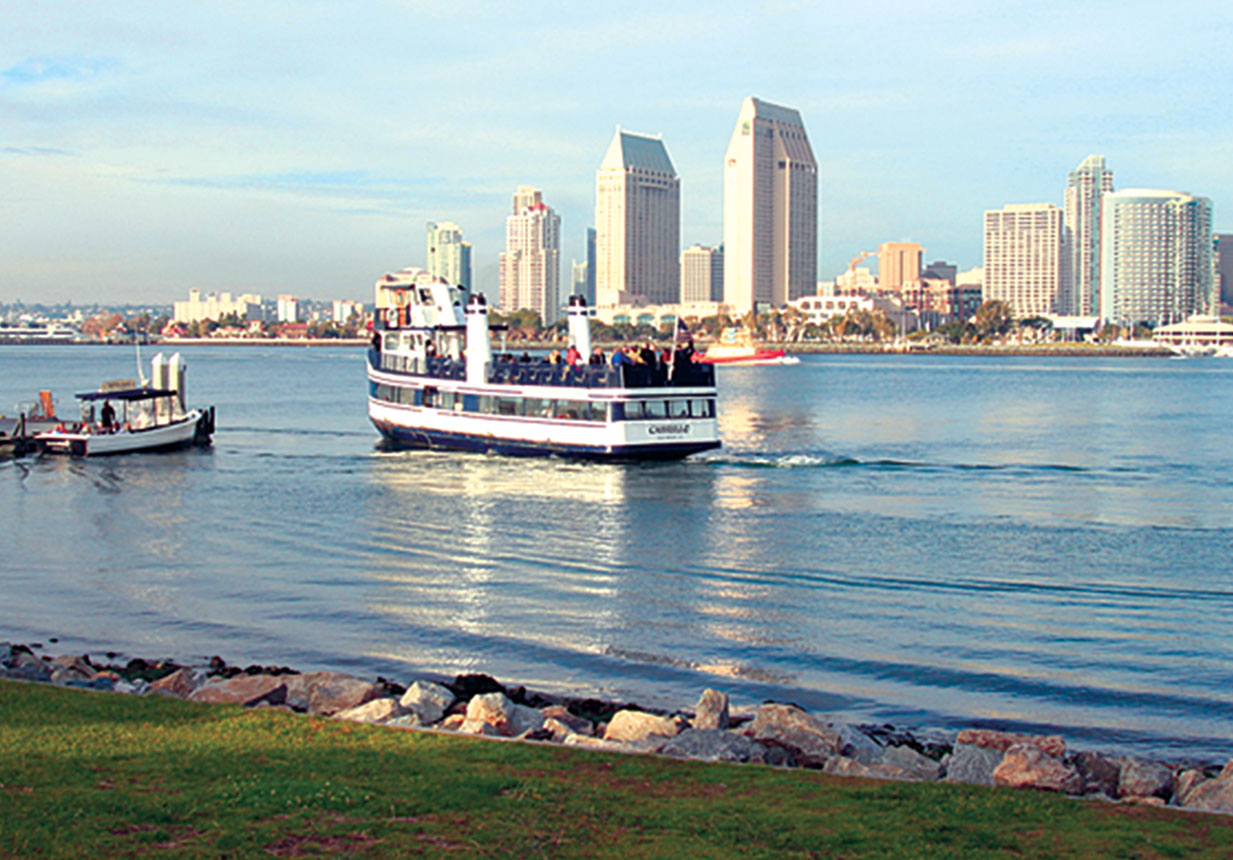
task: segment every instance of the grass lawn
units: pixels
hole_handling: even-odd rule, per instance
[[[694,763],[373,727],[268,710],[249,710],[0,681],[0,858],[486,857],[675,858],[1233,858],[1233,818],[1077,801],[1043,793],[940,784],[913,784],[837,778],[810,771]]]

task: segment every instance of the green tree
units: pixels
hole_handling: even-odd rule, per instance
[[[982,341],[991,340],[995,338],[1004,336],[1010,332],[1014,325],[1014,317],[1010,307],[1001,300],[991,299],[982,303],[972,318],[972,324],[976,338]]]

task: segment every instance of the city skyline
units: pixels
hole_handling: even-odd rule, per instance
[[[930,256],[968,268],[981,262],[980,213],[1018,200],[1061,203],[1056,177],[1094,151],[1139,185],[1191,189],[1213,200],[1216,231],[1229,231],[1223,208],[1233,200],[1233,121],[1219,105],[1233,63],[1222,50],[1233,30],[1233,12],[1213,8],[1193,17],[1133,4],[950,4],[926,10],[895,2],[864,8],[774,6],[713,14],[693,5],[521,16],[493,4],[467,4],[447,11],[415,3],[383,2],[293,16],[278,8],[187,8],[173,16],[152,3],[52,3],[0,10],[0,284],[0,300],[167,301],[191,288],[241,293],[291,291],[306,297],[361,295],[376,274],[426,262],[417,255],[426,221],[456,221],[474,244],[475,282],[493,295],[509,189],[523,183],[542,188],[563,217],[562,254],[580,259],[594,204],[594,174],[614,123],[656,131],[669,141],[682,188],[680,248],[722,242],[722,161],[735,106],[750,94],[796,108],[809,126],[819,176],[818,278],[842,273],[851,254],[890,241],[920,241]],[[850,37],[872,19],[887,23],[877,51]],[[751,40],[776,46],[763,63],[732,64]],[[534,65],[513,56],[529,43],[553,61]],[[467,39],[439,39],[463,18]],[[1161,43],[1185,45],[1184,58],[1157,49]],[[1104,21],[1096,38],[1075,21]],[[395,49],[416,33],[414,53]]]

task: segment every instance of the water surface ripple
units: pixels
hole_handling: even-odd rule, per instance
[[[776,698],[854,718],[933,728],[985,725],[1056,731],[1083,745],[1155,755],[1220,759],[1233,755],[1233,484],[1233,361],[838,356],[805,358],[797,367],[720,369],[723,450],[679,464],[617,465],[380,450],[365,417],[364,358],[358,349],[186,348],[192,402],[217,404],[220,429],[213,450],[86,461],[0,462],[0,640],[59,642],[54,649],[290,664],[396,678],[481,671],[528,686],[671,706],[689,705],[705,685],[726,689],[739,704]],[[100,347],[3,347],[0,351],[0,411],[48,386],[71,411],[70,393],[133,372],[131,351]]]

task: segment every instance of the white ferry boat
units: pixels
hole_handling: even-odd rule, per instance
[[[60,421],[51,429],[33,436],[36,448],[42,452],[75,456],[94,456],[177,449],[193,445],[204,446],[209,444],[214,428],[215,413],[213,407],[188,410],[185,403],[184,366],[178,353],[169,361],[160,353],[152,359],[153,385],[139,385],[134,380],[120,380],[102,385],[98,391],[76,394],[82,408],[79,421]],[[96,415],[95,406],[102,403],[101,414]]]
[[[485,297],[448,284],[422,270],[410,269],[377,281],[377,319],[368,364],[369,418],[386,441],[396,447],[446,448],[520,455],[556,455],[592,459],[676,459],[720,446],[717,429],[714,367],[689,360],[687,352],[665,365],[554,364],[521,362],[493,354]],[[588,310],[581,296],[570,298],[568,324],[571,343],[584,358],[592,354]]]
[[[71,343],[81,338],[81,332],[69,325],[53,322],[36,324],[20,324],[12,325],[0,324],[0,343]]]

